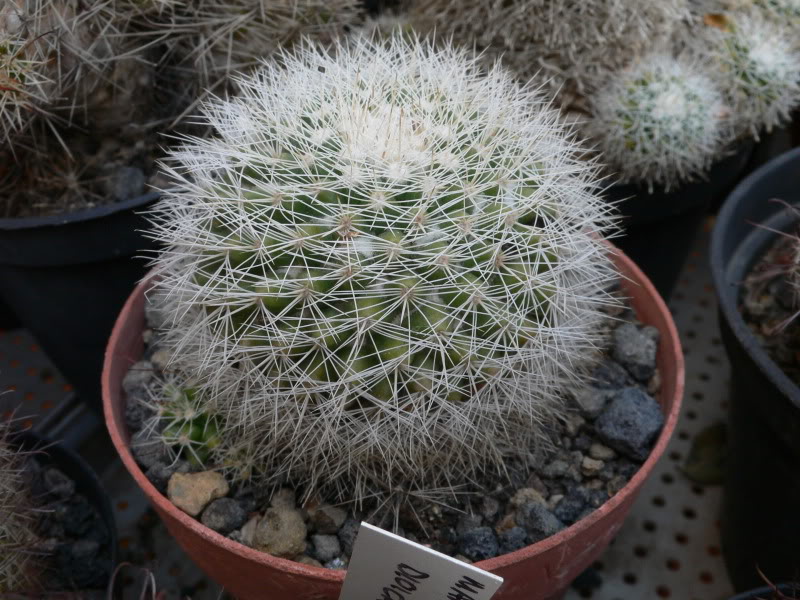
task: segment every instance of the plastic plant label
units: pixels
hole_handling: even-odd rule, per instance
[[[489,600],[503,583],[502,578],[366,523],[361,523],[339,600]]]

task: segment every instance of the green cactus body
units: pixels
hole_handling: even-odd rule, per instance
[[[322,464],[336,491],[357,498],[394,488],[394,479],[427,486],[480,469],[508,435],[537,438],[540,415],[559,413],[559,388],[580,377],[581,356],[597,343],[601,306],[609,300],[602,287],[616,275],[595,232],[609,224],[603,204],[592,188],[593,167],[576,159],[578,148],[557,123],[557,114],[498,68],[484,76],[478,63],[452,48],[442,52],[400,34],[379,44],[360,37],[327,55],[309,46],[285,57],[287,69],[272,64],[240,82],[241,97],[209,106],[206,116],[219,136],[194,143],[187,167],[198,179],[159,204],[156,234],[168,247],[159,260],[160,286],[176,301],[166,307],[178,325],[167,333],[176,368],[201,385],[202,414],[215,421],[215,454],[222,464],[249,461],[238,473],[286,473],[306,483],[322,481]],[[176,419],[173,439],[195,449],[195,422]],[[529,430],[509,432],[503,415],[530,423]],[[422,455],[453,470],[437,475],[419,461]],[[235,182],[247,182],[244,195]]]

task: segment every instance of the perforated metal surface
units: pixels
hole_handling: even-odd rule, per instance
[[[684,407],[674,439],[646,485],[616,540],[595,567],[603,583],[591,590],[570,590],[566,599],[594,598],[600,600],[646,600],[662,598],[685,600],[723,600],[733,593],[720,556],[718,520],[721,488],[693,485],[680,471],[695,435],[709,425],[725,419],[729,368],[718,336],[715,299],[707,264],[708,231],[698,242],[671,304],[687,358],[687,381]],[[12,390],[0,398],[0,414],[8,415],[17,407],[17,416],[29,418],[37,429],[73,438],[71,444],[81,447],[101,474],[115,504],[123,558],[153,570],[160,589],[168,592],[169,599],[189,596],[195,600],[218,599],[222,590],[202,574],[174,543],[118,461],[96,418],[75,407],[73,396],[25,331],[0,333],[0,390]],[[137,598],[142,573],[127,568],[123,574],[127,598]]]
[[[700,486],[692,483],[681,470],[696,435],[710,425],[725,420],[730,369],[718,333],[715,295],[707,260],[709,235],[708,227],[698,241],[670,305],[682,342],[686,359],[686,389],[682,411],[675,434],[664,456],[645,485],[630,514],[613,544],[596,566],[604,583],[591,593],[571,590],[566,599],[594,598],[607,600],[672,598],[682,600],[718,600],[732,596],[732,591],[720,553],[718,517],[722,492],[720,486]]]

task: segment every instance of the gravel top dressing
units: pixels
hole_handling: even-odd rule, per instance
[[[145,358],[132,366],[122,385],[127,397],[126,417],[134,456],[150,481],[178,507],[222,535],[258,550],[306,564],[341,570],[347,567],[360,522],[364,520],[469,563],[509,553],[546,538],[585,517],[619,491],[632,478],[647,457],[665,422],[655,396],[661,384],[655,360],[659,334],[655,328],[638,323],[627,309],[610,322],[610,346],[594,368],[592,385],[569,398],[571,408],[564,422],[554,423],[550,429],[551,448],[506,458],[506,476],[487,475],[484,481],[465,482],[450,503],[435,503],[415,496],[400,513],[377,505],[356,510],[353,506],[327,504],[322,498],[302,502],[303,490],[294,489],[289,482],[281,489],[257,489],[227,479],[211,465],[200,467],[179,458],[143,424],[153,416],[151,391],[164,376],[168,357],[153,329],[144,330]],[[157,316],[148,310],[149,328],[157,324]]]

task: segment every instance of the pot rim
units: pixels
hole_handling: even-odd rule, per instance
[[[711,235],[710,259],[713,281],[721,314],[725,318],[738,341],[760,370],[794,405],[800,407],[800,387],[790,379],[770,356],[753,334],[750,328],[745,322],[739,310],[738,301],[741,282],[727,280],[727,269],[729,262],[724,255],[724,241],[727,225],[733,221],[736,208],[751,195],[752,189],[776,170],[800,159],[800,147],[787,152],[767,162],[742,180],[728,197],[718,215]],[[773,217],[784,209],[774,212]]]
[[[60,214],[37,217],[5,218],[0,218],[0,231],[17,231],[35,229],[42,227],[51,227],[66,226],[77,223],[99,219],[116,213],[138,208],[157,200],[161,196],[160,192],[151,191],[121,202],[114,202],[91,208]]]
[[[666,304],[642,271],[620,250],[605,241],[611,251],[614,261],[628,283],[642,286],[641,295],[649,300],[666,325],[665,330],[660,331],[662,338],[662,350],[670,353],[663,359],[674,364],[674,390],[671,405],[661,432],[647,459],[623,488],[589,515],[554,535],[521,549],[504,555],[474,563],[477,568],[492,571],[526,560],[551,549],[589,528],[624,502],[637,491],[664,452],[677,423],[683,395],[685,370],[683,353],[676,327]],[[122,394],[118,392],[112,400],[111,385],[111,362],[124,359],[114,354],[122,334],[123,326],[136,298],[145,292],[150,283],[147,277],[136,288],[127,301],[114,327],[106,351],[102,380],[102,393],[106,425],[113,443],[127,469],[152,503],[161,511],[167,513],[184,527],[191,530],[211,543],[222,547],[235,556],[321,582],[340,583],[344,581],[347,572],[306,565],[261,552],[234,541],[212,530],[178,508],[153,486],[134,459],[129,446],[123,435],[125,425],[115,418],[112,401],[122,402]],[[660,405],[669,406],[668,398],[664,398]]]

